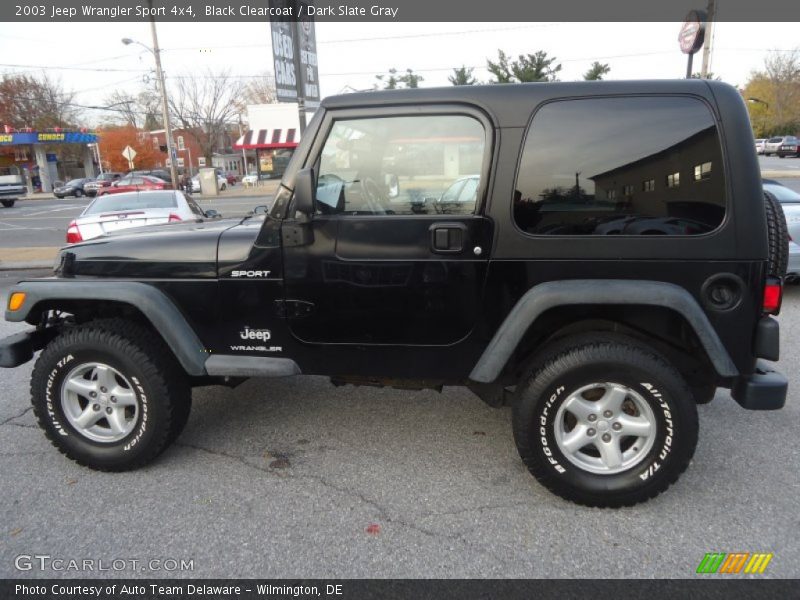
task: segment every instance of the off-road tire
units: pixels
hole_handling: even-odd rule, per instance
[[[770,193],[764,193],[764,199],[768,236],[769,249],[768,260],[768,275],[784,277],[787,271],[789,250],[788,243],[789,237],[786,220],[781,204]]]
[[[185,375],[158,337],[140,324],[119,319],[104,319],[65,329],[42,352],[34,367],[31,383],[31,398],[35,416],[48,438],[59,451],[81,465],[104,471],[124,471],[142,467],[162,453],[180,433],[187,420],[191,404],[191,390]],[[67,375],[74,366],[89,362],[97,362],[110,366],[132,382],[138,405],[138,417],[132,431],[123,439],[112,442],[99,442],[88,438],[74,427],[64,413],[61,401],[61,387]]]
[[[545,487],[563,498],[585,506],[604,507],[629,506],[655,497],[675,482],[691,461],[698,439],[698,421],[696,405],[691,391],[677,370],[662,356],[650,348],[636,341],[622,342],[618,337],[604,342],[599,333],[596,339],[576,338],[573,345],[561,339],[559,352],[549,355],[543,365],[520,385],[513,408],[513,432],[519,453],[529,470]],[[593,473],[570,462],[561,451],[555,439],[556,416],[561,405],[572,393],[593,382],[614,382],[630,388],[649,405],[655,420],[654,441],[651,448],[638,463],[621,472],[610,474]]]
[[[717,387],[716,384],[708,384],[708,385],[692,387],[692,393],[696,404],[701,405],[710,403],[715,397]]]

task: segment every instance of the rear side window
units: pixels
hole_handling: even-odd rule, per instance
[[[124,193],[98,197],[86,210],[83,215],[111,212],[115,212],[131,210],[177,208],[177,203],[174,192],[147,192],[145,193]]]
[[[630,97],[568,100],[547,104],[536,113],[525,139],[513,203],[514,220],[520,229],[534,235],[698,235],[715,230],[724,220],[726,202],[719,136],[711,113],[701,101],[691,98],[661,97]]]

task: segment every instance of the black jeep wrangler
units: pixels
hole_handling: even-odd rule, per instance
[[[763,411],[783,407],[788,381],[764,362],[779,359],[778,321],[788,239],[779,207],[765,200],[747,112],[738,90],[718,82],[690,80],[499,85],[352,94],[325,99],[308,127],[268,211],[243,218],[163,226],[103,237],[62,249],[52,278],[21,281],[9,295],[5,318],[36,327],[1,342],[0,366],[16,367],[42,349],[32,375],[32,401],[39,423],[58,450],[83,465],[112,472],[141,467],[159,455],[181,432],[189,416],[192,386],[304,374],[327,375],[334,384],[435,388],[462,385],[492,405],[512,404],[514,437],[523,461],[542,484],[568,500],[592,506],[626,506],[654,497],[674,482],[692,459],[698,436],[697,405],[711,401],[718,387],[728,388],[741,407]]]

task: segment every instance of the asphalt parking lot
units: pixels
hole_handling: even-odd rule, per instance
[[[82,576],[93,573],[17,571],[15,556],[38,554],[68,560],[193,560],[192,573],[126,571],[94,573],[98,576],[289,577],[576,577],[691,578],[706,552],[774,552],[766,577],[800,577],[797,499],[800,494],[800,449],[795,441],[800,415],[800,287],[788,288],[781,316],[783,357],[779,366],[790,378],[790,396],[784,411],[759,413],[742,410],[721,390],[713,403],[699,407],[702,431],[694,462],[676,485],[650,503],[620,510],[589,509],[572,505],[548,493],[525,471],[512,442],[509,409],[490,409],[464,389],[446,388],[443,394],[366,388],[334,388],[323,377],[251,381],[234,390],[215,387],[194,390],[194,410],[184,434],[157,462],[140,471],[121,474],[99,474],[68,461],[48,444],[29,410],[28,381],[32,363],[0,374],[0,577]],[[32,273],[0,272],[0,302],[13,282]],[[0,337],[23,327],[0,321]]]

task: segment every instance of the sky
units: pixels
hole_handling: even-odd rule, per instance
[[[483,82],[490,78],[485,67],[487,58],[495,59],[499,48],[511,56],[543,50],[563,65],[559,77],[562,81],[579,80],[594,60],[609,64],[611,70],[605,79],[679,78],[685,76],[686,58],[678,49],[679,23],[348,23],[316,23],[321,91],[322,97],[354,89],[367,89],[376,83],[375,75],[394,67],[401,71],[411,68],[424,77],[421,87],[448,85],[447,77],[455,66],[475,67],[474,76]],[[40,73],[44,68],[49,75],[59,77],[64,87],[77,91],[76,103],[101,106],[106,95],[115,89],[136,92],[149,80],[152,86],[153,56],[140,47],[123,45],[120,40],[126,36],[152,46],[149,23],[19,23],[0,37],[0,72]],[[272,70],[269,23],[265,22],[236,23],[158,23],[158,32],[166,77],[227,69],[238,76],[253,77]],[[800,45],[797,23],[741,23],[717,22],[714,27],[711,70],[725,81],[741,87],[754,69],[760,69],[769,50],[785,51]],[[696,72],[700,69],[702,51],[693,58]]]

